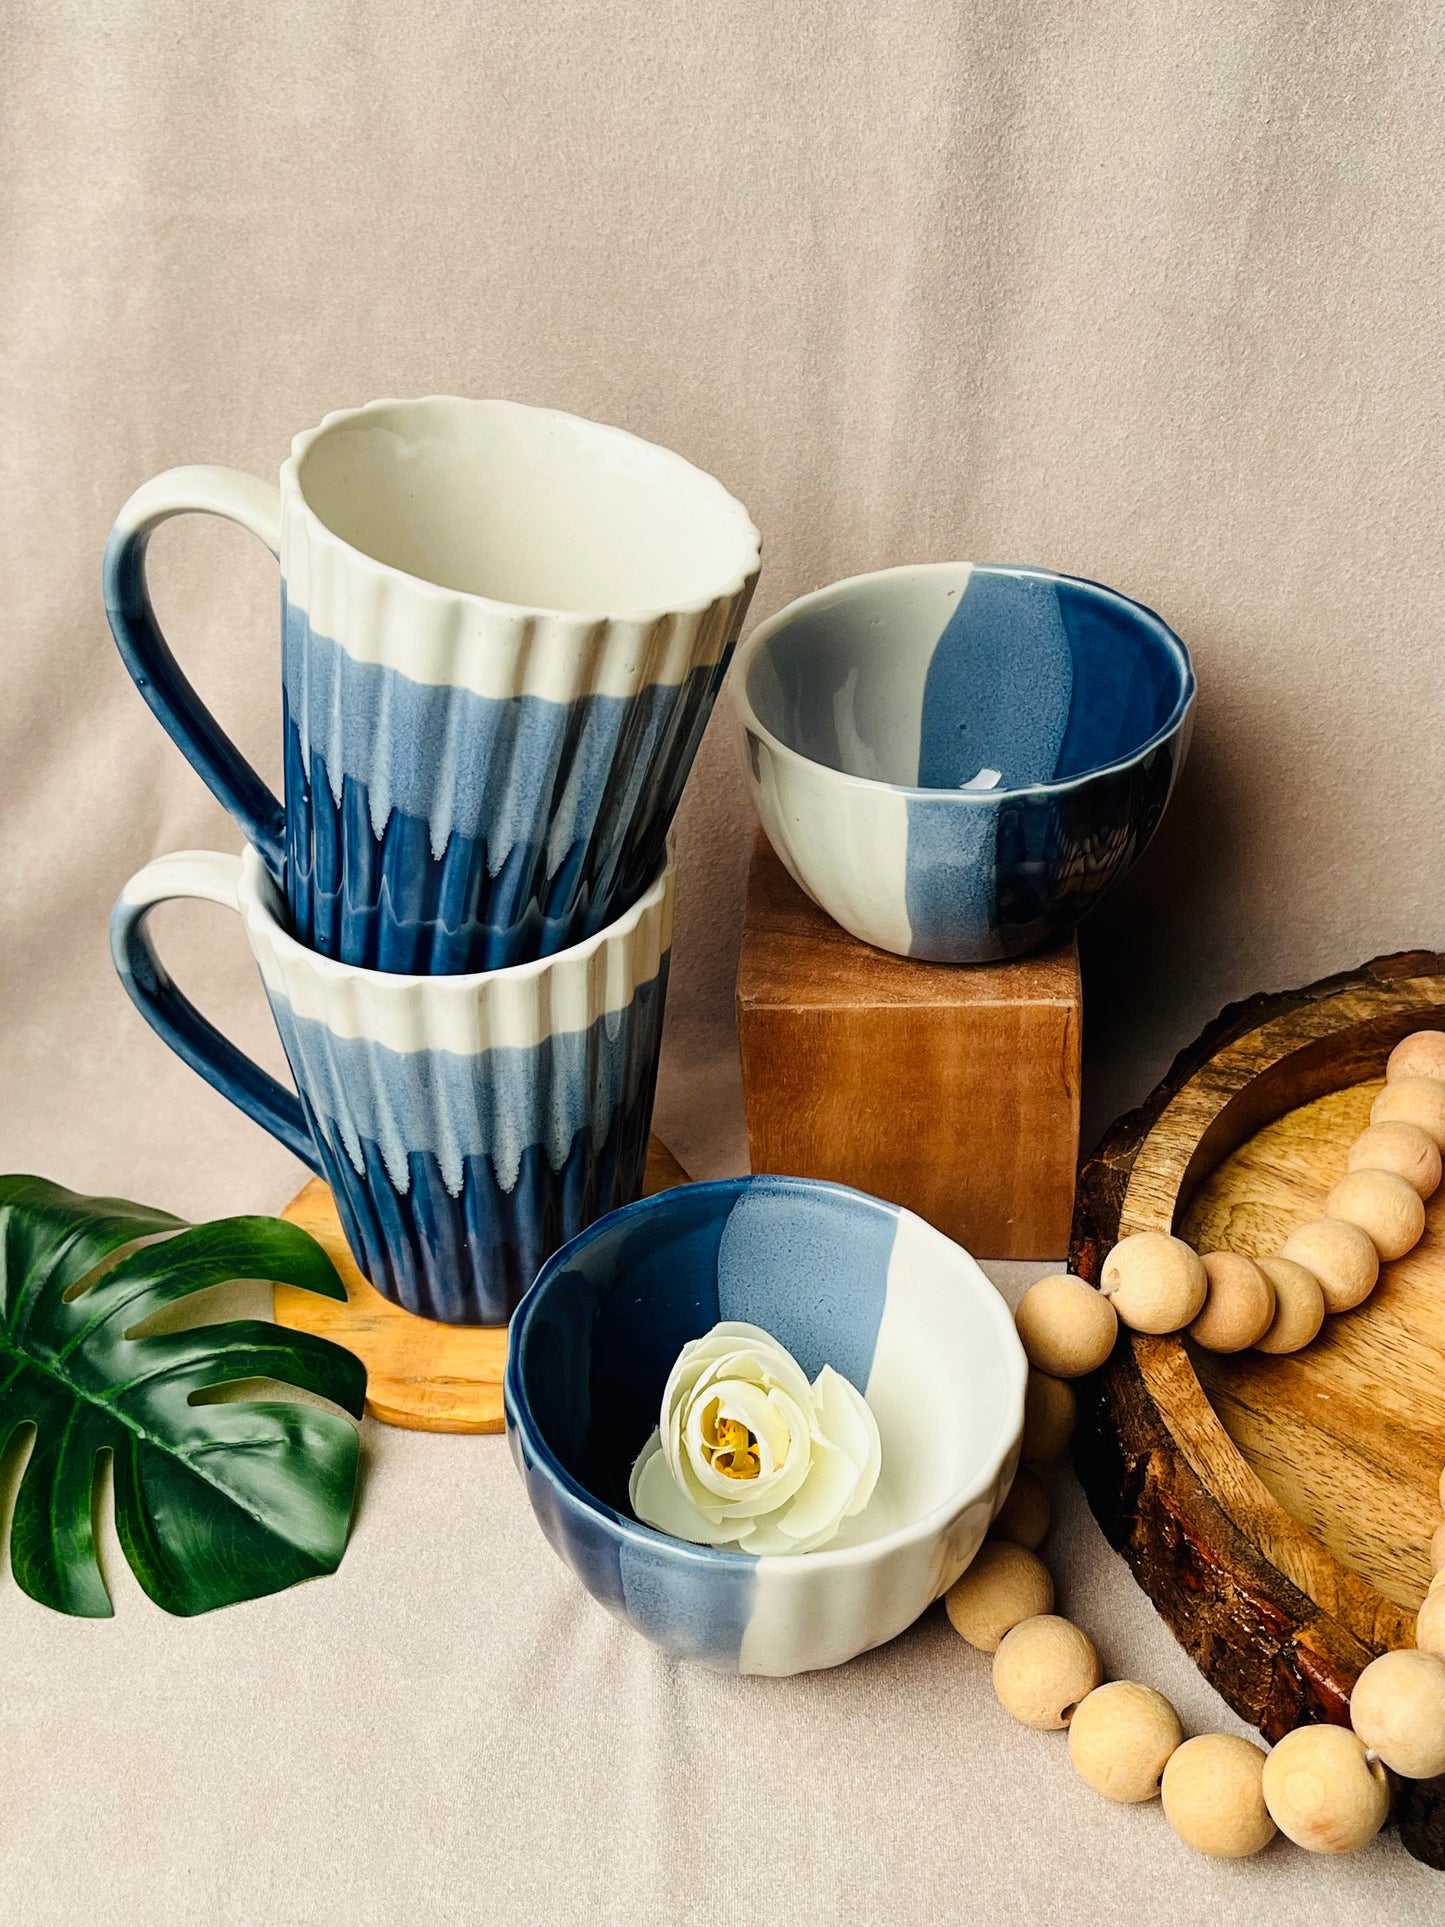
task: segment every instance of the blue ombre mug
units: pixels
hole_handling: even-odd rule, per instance
[[[600,933],[547,959],[484,974],[424,977],[372,972],[321,957],[286,933],[279,893],[255,850],[239,858],[195,851],[160,858],[130,880],[111,915],[111,952],[126,989],[150,1025],[198,1073],[328,1181],[356,1263],[381,1293],[411,1311],[450,1323],[504,1323],[548,1256],[602,1214],[641,1195],[671,952],[673,868],[670,856],[635,905]],[[241,915],[297,1088],[288,1091],[214,1028],[175,987],[156,954],[145,922],[154,905],[178,897],[224,904]]]
[[[222,467],[175,468],[142,486],[121,511],[106,554],[106,604],[117,646],[147,702],[283,888],[294,934],[323,955],[372,970],[433,975],[507,967],[556,952],[613,923],[655,879],[678,802],[746,611],[759,566],[759,536],[739,502],[683,458],[618,430],[513,402],[435,398],[343,410],[296,438],[277,486]],[[185,511],[213,512],[258,534],[282,564],[285,808],[219,729],[178,666],[153,616],[145,576],[146,542],[160,522]]]

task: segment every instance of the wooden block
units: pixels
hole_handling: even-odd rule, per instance
[[[1010,964],[963,966],[919,962],[880,952],[845,933],[797,887],[760,833],[753,855],[737,987],[737,1009],[752,1170],[835,1179],[908,1207],[982,1257],[1031,1259],[1061,1258],[1068,1246],[1078,1148],[1082,999],[1076,943]]]

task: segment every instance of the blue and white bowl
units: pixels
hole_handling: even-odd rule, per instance
[[[1144,850],[1162,816],[1187,749],[1196,687],[1188,652],[1158,615],[1106,587],[1041,570],[946,562],[890,569],[840,582],[793,603],[759,626],[737,652],[728,688],[741,730],[750,789],[768,838],[799,886],[850,933],[882,949],[923,959],[972,963],[1018,956],[1063,939]]]
[[[633,907],[594,937],[545,959],[492,972],[436,977],[373,972],[320,956],[286,931],[281,895],[254,849],[241,858],[194,851],[158,859],[129,881],[111,917],[112,955],[126,989],[151,1026],[203,1077],[328,1181],[356,1263],[378,1290],[408,1310],[447,1323],[504,1324],[546,1257],[598,1216],[637,1197],[643,1181],[667,985],[674,878],[671,856]],[[236,909],[243,921],[297,1089],[290,1092],[222,1037],[176,988],[155,953],[145,921],[156,903],[194,896]]]
[[[953,1582],[973,1558],[1013,1479],[1021,1436],[1026,1365],[1007,1306],[968,1253],[907,1211],[831,1182],[763,1176],[679,1187],[609,1214],[546,1263],[512,1326],[505,1384],[507,1435],[546,1537],[598,1601],[670,1653],[729,1672],[781,1675],[837,1665],[898,1635]],[[724,1319],[762,1326],[791,1351],[810,1378],[829,1363],[866,1394],[880,1427],[883,1466],[872,1500],[827,1546],[811,1553],[761,1557],[685,1543],[639,1523],[628,1508],[628,1473],[658,1419],[665,1380],[681,1347]]]

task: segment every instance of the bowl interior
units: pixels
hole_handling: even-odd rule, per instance
[[[1041,571],[962,564],[891,570],[836,585],[795,605],[750,656],[745,693],[760,724],[788,748],[846,774],[908,787],[1018,789],[1079,776],[1135,755],[1181,716],[1193,686],[1187,652],[1163,622],[1141,606],[1098,585]]]
[[[629,1518],[628,1478],[634,1460],[657,1422],[665,1380],[681,1347],[725,1318],[762,1326],[788,1347],[811,1379],[827,1362],[866,1393],[879,1424],[884,1458],[874,1498],[825,1550],[868,1543],[914,1523],[990,1481],[1018,1432],[1024,1376],[1022,1355],[1004,1302],[968,1254],[911,1214],[839,1186],[806,1180],[757,1177],[681,1187],[611,1214],[544,1270],[513,1325],[512,1384],[523,1420],[576,1483],[601,1504]]]

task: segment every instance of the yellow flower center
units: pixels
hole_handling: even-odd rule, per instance
[[[757,1438],[741,1421],[718,1416],[718,1408],[715,1402],[704,1416],[703,1433],[703,1449],[712,1468],[727,1478],[742,1480],[756,1479],[760,1475],[761,1467]]]

